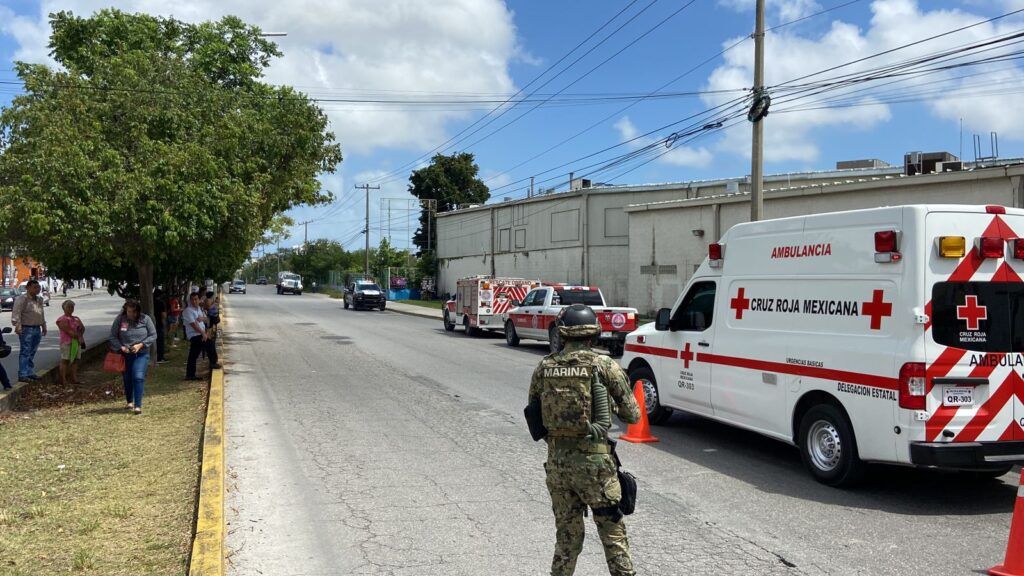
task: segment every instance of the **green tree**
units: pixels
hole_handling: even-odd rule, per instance
[[[299,274],[306,280],[315,280],[320,284],[324,284],[332,271],[342,271],[348,268],[353,262],[353,256],[344,250],[343,246],[338,241],[323,239],[318,239],[306,244],[302,251],[293,255],[291,260],[293,271]]]
[[[0,231],[65,277],[101,276],[115,282],[138,283],[145,310],[150,310],[153,279],[192,278],[230,279],[279,214],[298,204],[330,201],[316,176],[333,170],[342,159],[321,109],[290,87],[273,87],[260,81],[264,68],[281,52],[256,29],[233,17],[194,25],[171,19],[105,9],[85,19],[63,12],[51,15],[50,54],[63,69],[18,62],[15,68],[26,89],[0,115]]]
[[[458,153],[451,155],[435,155],[428,166],[413,172],[410,176],[408,190],[412,195],[421,200],[423,206],[419,220],[419,227],[414,235],[413,241],[421,254],[436,247],[436,230],[425,200],[436,200],[436,211],[441,212],[454,209],[461,204],[477,204],[486,202],[490,197],[490,192],[486,185],[477,177],[479,170],[472,153]]]

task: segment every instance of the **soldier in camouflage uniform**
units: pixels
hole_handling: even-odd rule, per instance
[[[592,340],[600,334],[600,326],[593,311],[587,306],[576,304],[563,310],[558,322],[558,331],[564,346],[563,350],[545,357],[533,374],[529,391],[530,403],[540,399],[544,425],[548,430],[548,458],[545,467],[556,525],[556,544],[551,572],[553,576],[573,575],[585,535],[583,520],[587,507],[591,508],[604,551],[611,576],[635,576],[624,522],[617,506],[622,494],[616,465],[610,453],[607,431],[611,424],[610,411],[614,410],[623,422],[634,423],[640,419],[639,408],[629,387],[627,375],[613,359],[591,351]]]

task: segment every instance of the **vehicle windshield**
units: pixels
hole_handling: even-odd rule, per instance
[[[284,274],[282,278],[286,280],[300,280],[300,276],[296,274]]]
[[[380,287],[375,284],[357,284],[356,289],[362,291],[381,291]]]
[[[234,283],[236,285],[244,285],[245,283],[245,281],[241,280],[235,280]]]
[[[15,289],[7,288],[0,290],[0,296],[16,296],[18,293]]]
[[[583,304],[589,306],[603,306],[603,300],[599,291],[595,290],[555,290],[559,300],[559,304],[567,306],[577,304]]]

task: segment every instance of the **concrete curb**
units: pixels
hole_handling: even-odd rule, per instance
[[[11,390],[0,392],[0,413],[11,411],[14,407],[23,390],[35,384],[34,382],[18,382]],[[107,341],[105,338],[102,342],[86,349],[82,354],[80,362],[90,362],[106,353],[107,348]],[[40,382],[55,382],[59,377],[59,364],[38,373],[40,377]],[[12,355],[16,353],[12,351]]]
[[[225,547],[224,494],[225,490],[224,443],[224,369],[213,369],[211,376],[207,412],[202,448],[202,458],[196,528],[192,550],[188,576],[223,576],[225,567]]]
[[[443,311],[439,310],[411,305],[401,304],[394,302],[388,302],[386,309],[396,313],[427,318],[438,321],[443,320]]]
[[[225,469],[224,372],[223,367],[211,371],[207,411],[202,446],[200,479],[196,526],[188,572],[188,576],[221,576],[225,574],[226,562],[224,505],[225,487]],[[227,326],[227,296],[221,293],[221,327]]]

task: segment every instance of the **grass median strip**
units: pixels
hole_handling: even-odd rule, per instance
[[[120,376],[100,371],[101,362],[85,367],[80,376],[84,384],[74,389],[45,384],[35,387],[20,400],[18,410],[0,418],[0,576],[19,576],[75,573],[117,576],[184,574],[190,548],[199,472],[198,453],[205,414],[205,382],[183,382],[185,346],[167,350],[169,363],[150,368],[146,383],[143,415],[135,416],[126,411]]]

